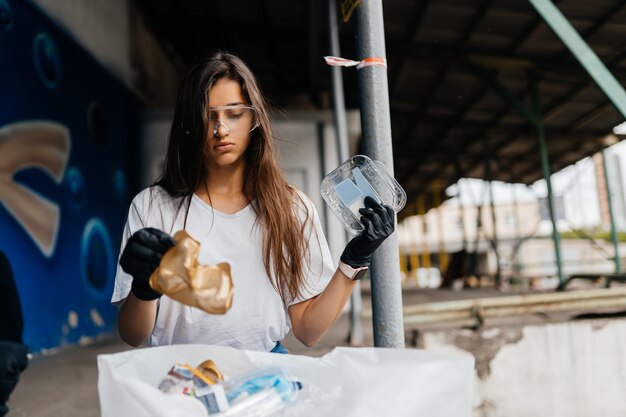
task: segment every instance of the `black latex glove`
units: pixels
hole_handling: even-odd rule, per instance
[[[174,239],[166,233],[154,228],[143,228],[134,233],[129,239],[120,258],[120,265],[125,272],[133,276],[133,280],[131,290],[135,297],[145,301],[155,300],[161,296],[162,294],[152,289],[149,284],[149,278],[159,265],[162,257],[169,249],[175,245]]]
[[[349,242],[341,256],[341,261],[352,267],[358,267],[369,266],[372,255],[378,247],[382,244],[384,240],[394,232],[395,224],[394,210],[389,206],[379,204],[374,198],[367,196],[364,201],[365,207],[358,210],[361,215],[361,222],[366,227],[364,231]]]

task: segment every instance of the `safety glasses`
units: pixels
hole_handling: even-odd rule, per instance
[[[249,133],[259,126],[256,110],[253,106],[237,105],[229,105],[225,106],[218,106],[209,108],[208,129],[216,137],[219,132],[220,126],[226,130],[225,134],[231,134],[237,132]]]

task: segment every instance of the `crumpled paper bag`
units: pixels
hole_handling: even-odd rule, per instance
[[[220,263],[216,265],[202,265],[197,262],[200,249],[200,244],[192,238],[184,231],[179,231],[173,236],[177,244],[165,253],[158,268],[154,271],[150,278],[150,287],[186,305],[197,307],[210,314],[224,314],[231,308],[233,295],[233,283],[229,263]]]

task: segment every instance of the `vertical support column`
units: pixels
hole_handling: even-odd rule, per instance
[[[457,188],[458,190],[457,197],[459,201],[459,217],[461,229],[462,237],[462,251],[464,252],[465,256],[462,268],[463,279],[464,287],[468,287],[469,277],[469,259],[468,259],[471,254],[468,247],[469,246],[467,230],[465,222],[466,217],[466,213],[465,206],[463,202],[462,198],[464,194],[462,193],[461,178],[457,183]]]
[[[395,232],[381,246],[374,254],[371,268],[373,329],[375,346],[401,348],[405,346],[402,307],[402,296],[397,252],[398,242]],[[361,99],[361,119],[364,147],[372,158],[383,163],[390,173],[394,172],[393,165],[387,73],[386,67],[376,66],[367,66],[358,70]],[[362,0],[357,10],[357,58],[361,60],[368,58],[386,58],[382,0]]]
[[[516,237],[515,241],[514,250],[518,252],[516,256],[513,252],[513,256],[518,261],[513,263],[514,267],[513,268],[516,274],[521,274],[523,270],[523,266],[521,256],[521,249],[522,241],[520,221],[519,214],[519,204],[517,192],[517,184],[512,184],[512,196],[514,212],[514,216],[516,232]]]
[[[419,251],[418,240],[420,239],[419,226],[419,220],[415,218],[415,221],[410,223],[414,226],[409,229],[412,231],[411,236],[412,237],[411,242],[412,242],[411,249],[411,255],[410,259],[411,263],[411,267],[415,274],[416,284],[420,285],[418,280],[419,276],[419,269],[420,265],[419,256]],[[416,215],[419,215],[419,198],[416,202]]]
[[[426,227],[427,224],[426,219],[426,214],[424,197],[419,195],[417,205],[418,203],[418,213],[421,217],[421,224],[423,233],[422,240],[422,264],[424,268],[430,268],[431,266],[430,251],[428,239],[428,233]]]
[[[335,128],[338,142],[339,158],[342,163],[349,158],[349,153],[347,127],[342,71],[341,67],[331,66],[334,114]],[[330,51],[333,56],[341,56],[339,41],[337,13],[335,0],[328,0],[328,6],[330,30]]]
[[[559,288],[563,288],[565,284],[565,280],[562,268],[561,252],[560,245],[560,236],[558,232],[553,201],[553,194],[551,180],[551,173],[546,142],[545,131],[541,114],[538,92],[537,79],[533,76],[532,96],[534,113],[536,116],[536,123],[540,153],[542,170],[544,178],[546,182],[548,195],[547,201],[552,227],[552,235],[554,244],[557,272],[559,283]]]
[[[492,225],[492,237],[491,246],[494,251],[496,262],[496,267],[495,284],[498,289],[501,285],[501,272],[500,257],[498,245],[497,223],[497,219],[495,211],[495,206],[493,190],[493,186],[491,164],[491,150],[487,139],[485,138],[483,141],[485,160],[485,171],[486,181],[488,182],[489,190],[490,210]]]
[[[498,235],[497,220],[494,197],[493,188],[493,182],[490,178],[489,183],[490,205],[491,216],[493,231],[493,236],[492,247],[494,251],[496,259],[496,274],[495,278],[496,286],[500,287],[502,283],[502,277],[500,256]]]
[[[480,233],[482,229],[482,209],[481,202],[475,206],[476,210],[476,219],[475,223],[476,227],[474,243],[474,250],[470,254],[468,269],[468,276],[471,277],[478,278],[477,274],[478,264],[478,253],[479,249]]]
[[[319,55],[318,34],[319,22],[317,0],[308,0],[308,78],[309,96],[311,101],[317,109],[321,108],[321,98],[319,84],[318,70],[320,63]]]
[[[437,232],[438,238],[438,243],[439,265],[442,276],[446,273],[448,266],[448,260],[447,253],[445,249],[443,220],[442,213],[440,191],[441,186],[437,180],[432,183],[433,200],[436,210],[438,230]]]
[[[609,211],[610,223],[610,234],[614,250],[615,274],[621,274],[621,266],[619,252],[619,247],[615,225],[613,208],[612,203],[612,194],[610,186],[609,171],[608,173],[606,158],[605,146],[603,143],[601,150],[605,183],[607,191],[607,202]],[[607,277],[606,284],[607,289],[610,285],[611,279]]]
[[[467,245],[468,247],[468,240],[467,231],[465,225],[465,207],[462,200],[461,181],[460,179],[457,183],[457,187],[458,191],[457,193],[457,197],[459,201],[459,215],[461,224],[462,240],[462,249],[466,251],[468,250]]]
[[[340,67],[331,67],[332,79],[334,115],[335,127],[338,147],[338,151],[340,162],[346,161],[349,157],[349,152],[347,128],[342,72]],[[350,297],[351,304],[350,313],[350,325],[349,338],[351,346],[359,346],[363,345],[363,334],[361,322],[362,301],[361,296],[361,283],[358,281]],[[336,56],[341,56],[339,42],[337,12],[335,0],[327,0],[328,6],[330,30],[330,45],[331,55]],[[349,237],[346,231],[346,242]]]

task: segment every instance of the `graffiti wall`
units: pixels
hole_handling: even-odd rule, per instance
[[[135,117],[137,110],[131,94],[70,38],[28,2],[13,0],[0,0],[0,249],[7,255],[14,273],[24,313],[24,340],[32,352],[87,340],[99,334],[115,332],[116,310],[110,303],[120,237],[136,175],[128,168],[134,165],[131,157],[136,140]]]

